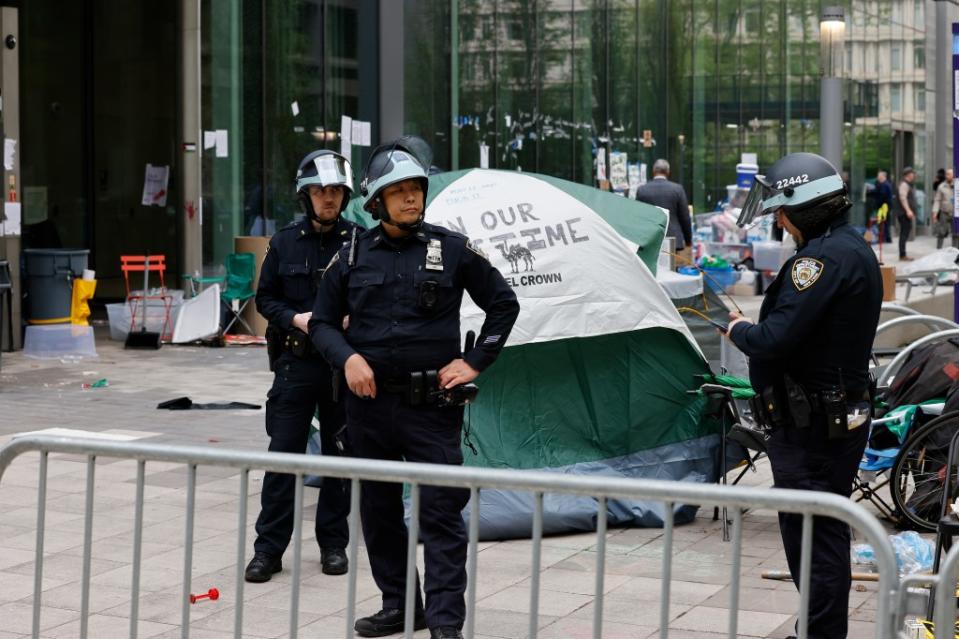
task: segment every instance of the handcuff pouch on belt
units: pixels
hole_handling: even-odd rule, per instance
[[[786,414],[784,405],[776,386],[768,386],[750,400],[752,411],[757,421],[762,425],[773,430],[777,430],[787,425],[788,415]]]
[[[286,333],[285,342],[285,348],[291,352],[295,356],[301,358],[307,357],[314,353],[311,341],[309,336],[301,331],[296,329],[292,329]]]
[[[802,429],[809,428],[812,423],[812,417],[813,409],[812,400],[801,385],[793,380],[788,374],[784,374],[783,379],[783,384],[785,392],[789,414],[793,425],[797,428]]]
[[[783,384],[774,384],[766,387],[751,400],[752,409],[754,414],[761,423],[772,430],[777,430],[791,426],[797,428],[807,428],[811,425],[812,403],[802,386],[797,383],[785,374]]]

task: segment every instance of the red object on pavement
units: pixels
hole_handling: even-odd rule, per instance
[[[213,602],[219,598],[219,593],[218,589],[214,588],[210,588],[207,593],[199,594],[190,594],[189,600],[191,604],[195,604],[198,600],[205,599],[209,599]]]

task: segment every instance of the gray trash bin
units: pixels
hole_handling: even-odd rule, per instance
[[[23,254],[24,266],[25,296],[24,315],[28,323],[35,324],[63,323],[70,322],[73,283],[73,278],[80,278],[87,267],[89,250],[83,249],[24,249]]]

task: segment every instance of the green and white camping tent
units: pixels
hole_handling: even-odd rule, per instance
[[[502,354],[478,380],[481,391],[468,413],[470,436],[478,455],[463,446],[466,465],[706,482],[716,479],[718,438],[714,423],[703,418],[704,399],[687,391],[698,387],[694,375],[709,370],[700,349],[654,274],[666,226],[664,210],[561,179],[535,174],[474,169],[431,176],[426,220],[466,234],[503,274],[518,296],[522,310]],[[488,539],[526,536],[531,532],[533,500],[530,494],[488,490],[481,493],[481,536]],[[544,533],[595,529],[595,499],[547,495],[544,504]],[[609,501],[609,524],[656,526],[663,522],[662,506],[654,502]],[[485,314],[465,295],[460,329],[479,331]],[[696,509],[677,504],[677,522],[691,519]],[[348,217],[371,224],[355,202]]]

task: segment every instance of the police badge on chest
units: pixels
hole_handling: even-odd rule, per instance
[[[418,299],[418,305],[423,311],[432,312],[436,309],[439,298],[439,283],[435,280],[425,280],[419,284]],[[432,271],[443,272],[442,244],[439,239],[430,239],[428,245],[426,255],[424,269]]]
[[[430,239],[428,245],[426,254],[425,267],[426,270],[439,271],[443,271],[442,242],[438,239]]]

